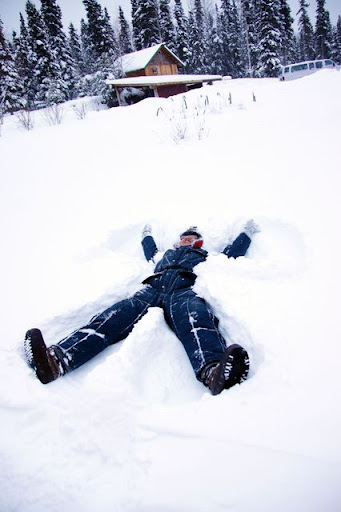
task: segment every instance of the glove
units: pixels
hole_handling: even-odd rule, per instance
[[[253,219],[251,219],[247,221],[243,229],[243,232],[248,236],[251,238],[253,235],[261,231],[260,230],[260,229]]]
[[[151,226],[150,224],[146,224],[143,229],[142,232],[142,240],[147,236],[151,236],[152,230]]]

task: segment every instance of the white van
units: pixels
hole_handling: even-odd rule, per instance
[[[309,61],[301,62],[288,65],[282,67],[282,72],[280,76],[280,81],[296,79],[311,74],[324,68],[335,68],[336,64],[332,60],[328,59],[320,59],[322,60]]]

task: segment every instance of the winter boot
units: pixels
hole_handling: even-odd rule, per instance
[[[249,358],[246,350],[236,343],[227,348],[220,361],[220,362],[209,366],[204,369],[203,378],[203,382],[211,391],[212,395],[216,395],[229,388],[246,380],[249,369]]]
[[[28,330],[25,337],[24,346],[25,356],[30,367],[34,369],[39,380],[44,384],[46,384],[56,379],[64,373],[63,369],[59,360],[55,354],[53,348],[47,348],[44,341],[41,331],[35,328]]]

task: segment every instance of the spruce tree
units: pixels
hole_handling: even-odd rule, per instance
[[[335,28],[334,26],[333,37],[332,53],[331,57],[337,64],[341,64],[341,15],[340,17],[339,15],[337,23]]]
[[[289,6],[287,0],[280,0],[280,18],[281,26],[280,24],[281,38],[281,53],[280,57],[282,66],[289,63],[295,62],[296,51],[295,46],[295,39],[293,27],[293,19],[291,15],[291,11]]]
[[[188,25],[190,54],[188,60],[188,67],[190,72],[195,73],[204,73],[207,71],[206,58],[206,46],[205,48],[206,41],[205,22],[204,13],[201,0],[194,0],[194,9],[189,12]]]
[[[11,56],[13,60],[14,71],[15,83],[15,96],[19,97],[15,103],[21,108],[26,108],[27,106],[26,76],[23,74],[19,64],[19,56],[21,48],[20,38],[14,30],[12,36],[12,43],[9,41]]]
[[[84,19],[81,19],[80,28],[80,37],[82,56],[82,65],[83,69],[82,70],[83,74],[91,74],[95,69],[97,65],[96,62],[96,57],[90,38],[89,34],[88,25]]]
[[[16,68],[14,59],[10,49],[10,45],[5,36],[3,30],[3,24],[0,17],[0,123],[4,113],[11,112],[23,107],[23,86]]]
[[[33,93],[34,99],[36,106],[45,106],[48,101],[48,93],[50,85],[50,80],[56,78],[56,70],[45,24],[40,14],[32,2],[28,0],[26,4],[28,35],[29,53],[28,57],[32,73],[30,89]]]
[[[103,11],[103,22],[102,20],[103,28],[103,32],[105,45],[104,48],[104,53],[114,55],[117,51],[117,46],[115,32],[106,6]]]
[[[119,8],[119,28],[120,26],[119,33],[118,41],[119,51],[120,55],[124,55],[132,52],[133,48],[131,38],[131,34],[129,25],[125,17],[121,5]]]
[[[103,38],[102,13],[102,9],[100,4],[95,0],[82,0],[86,11],[87,17],[87,44],[89,48],[93,55],[95,62],[101,54],[104,42]]]
[[[28,29],[22,13],[20,13],[20,31],[16,43],[16,50],[15,57],[16,67],[23,85],[23,95],[25,106],[27,109],[33,108],[36,91],[35,92],[34,79],[34,68],[31,56],[31,52]]]
[[[68,49],[71,56],[74,67],[79,75],[84,72],[84,67],[83,58],[80,39],[79,35],[73,23],[70,23],[68,29]]]
[[[115,33],[110,17],[108,13],[107,8],[104,8],[103,13],[103,22],[102,20],[103,28],[103,35],[105,43],[103,47],[103,51],[101,57],[101,71],[108,75],[114,72],[114,63],[118,55],[118,51]]]
[[[220,36],[222,47],[222,66],[224,75],[232,75],[232,57],[230,49],[230,31],[229,33],[230,26],[231,6],[229,0],[222,0],[221,5],[220,11],[219,28]]]
[[[60,7],[57,5],[56,0],[41,0],[41,14],[44,21],[48,36],[50,44],[54,51],[58,52],[59,56],[63,57],[62,48],[65,47],[66,40],[66,36],[63,30],[62,19],[62,13]]]
[[[198,37],[197,29],[193,10],[188,11],[187,27],[188,41],[187,52],[186,71],[189,73],[193,73],[197,71],[197,66],[201,64],[195,61],[195,50]]]
[[[331,25],[329,12],[325,8],[325,0],[317,0],[316,20],[315,35],[315,46],[316,58],[319,59],[329,58],[331,54],[332,48],[332,29]]]
[[[118,56],[117,52],[115,35],[107,9],[103,9],[97,0],[83,0],[87,16],[87,22],[81,19],[81,39],[82,61],[85,74],[78,83],[79,94],[82,96],[89,95],[97,95],[101,96],[102,100],[111,106],[111,100],[112,92],[109,86],[105,82],[108,77],[115,77],[115,62]]]
[[[241,39],[240,28],[237,9],[234,0],[222,0],[221,5],[221,11],[219,29],[222,48],[222,57],[223,73],[235,77],[240,76],[242,67],[241,58]]]
[[[209,13],[207,19],[207,54],[206,56],[208,72],[214,74],[224,74],[223,64],[222,59],[223,54],[222,47],[222,41],[220,36],[221,32],[219,28],[219,14],[217,5],[215,5],[215,16]]]
[[[205,31],[205,21],[203,5],[201,0],[194,0],[194,10],[195,22],[198,30],[199,36],[203,41],[205,34],[204,29]]]
[[[232,0],[232,9],[231,32],[233,49],[234,73],[237,78],[243,76],[242,46],[241,22],[240,17],[239,11],[235,0]]]
[[[162,42],[160,32],[158,12],[156,0],[134,0],[132,3],[132,19],[134,43],[136,50],[141,50]]]
[[[85,67],[83,59],[83,55],[81,45],[80,37],[76,29],[72,23],[70,23],[68,28],[67,43],[66,41],[68,53],[70,56],[69,73],[72,78],[72,82],[70,79],[69,92],[72,98],[79,96],[79,82],[83,74],[85,74]]]
[[[174,52],[176,49],[176,36],[170,8],[170,0],[160,0],[159,5],[159,14],[160,36],[162,41],[167,45],[170,50]]]
[[[182,4],[182,0],[175,0],[174,12],[175,26],[176,40],[175,53],[186,66],[189,60],[190,55],[189,44],[189,40],[188,21],[183,8]]]
[[[313,27],[310,20],[307,10],[309,6],[306,0],[300,0],[299,7],[300,5],[297,15],[299,15],[298,22],[298,41],[299,61],[314,60],[315,56],[314,39],[314,34]]]
[[[241,0],[241,50],[244,75],[252,77],[257,76],[259,67],[259,42],[257,26],[258,19],[256,6],[254,0]]]
[[[281,45],[281,34],[280,29],[281,27],[279,9],[279,0],[259,0],[259,40],[260,62],[261,65],[260,70],[262,76],[269,77],[278,77],[281,67],[280,63]]]
[[[131,9],[132,29],[132,38],[133,50],[138,50],[137,45],[138,43],[139,45],[139,29],[137,16],[137,12],[139,7],[138,0],[131,0]]]
[[[51,103],[60,102],[72,98],[74,93],[76,78],[74,70],[74,65],[67,43],[67,39],[63,29],[61,8],[57,5],[56,0],[41,0],[41,14],[46,28],[49,45],[52,56],[52,64],[54,69],[53,76],[50,80],[50,88],[49,99]]]
[[[87,23],[85,28],[84,21],[82,25],[84,49],[87,56],[87,65],[92,72],[103,70],[103,66],[107,69],[114,60],[116,55],[116,44],[114,32],[111,23],[110,18],[106,9],[102,10],[101,5],[95,0],[83,0],[87,15]]]

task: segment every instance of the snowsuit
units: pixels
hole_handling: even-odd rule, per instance
[[[189,246],[173,249],[167,250],[155,268],[155,273],[144,281],[145,287],[129,298],[119,302],[92,318],[88,325],[76,331],[57,344],[51,347],[67,372],[77,368],[98,354],[107,347],[127,337],[137,322],[152,307],[159,307],[163,309],[166,322],[183,344],[196,376],[200,379],[201,370],[209,363],[218,362],[226,349],[226,343],[218,329],[218,320],[207,303],[192,290],[196,277],[192,269],[207,258],[207,251]],[[227,246],[222,252],[228,256],[235,258],[245,255],[251,241],[245,233],[241,233],[232,244]],[[151,261],[158,250],[152,236],[146,236],[141,243],[147,260]]]

